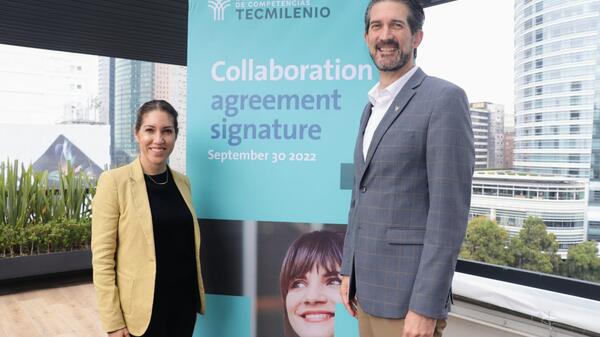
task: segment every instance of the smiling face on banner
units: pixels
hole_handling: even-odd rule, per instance
[[[328,271],[322,266],[314,265],[311,271],[307,272],[304,276],[293,281],[288,292],[285,300],[286,310],[290,325],[297,334],[301,337],[333,337],[334,331],[335,304],[341,302],[339,290],[341,282],[339,275],[339,265],[336,266],[336,270]]]
[[[288,249],[282,265],[280,276],[280,286],[284,309],[284,315],[289,326],[299,337],[334,337],[334,330],[335,307],[337,303],[341,303],[339,289],[341,282],[339,275],[342,255],[343,237],[340,233],[326,230],[321,230],[303,234],[294,241]]]

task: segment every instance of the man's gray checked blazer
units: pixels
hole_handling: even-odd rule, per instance
[[[432,318],[445,319],[449,310],[450,289],[457,258],[465,233],[469,210],[474,159],[473,135],[467,98],[463,90],[452,83],[427,75],[419,68],[398,94],[375,132],[365,162],[362,149],[364,131],[371,112],[371,104],[367,104],[362,116],[354,154],[355,175],[341,273],[350,276],[350,298],[356,295],[361,308],[371,315],[389,318],[403,318],[409,310]]]

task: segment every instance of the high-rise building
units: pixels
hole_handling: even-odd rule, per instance
[[[514,140],[515,132],[513,127],[511,128],[505,128],[504,137],[504,163],[503,167],[506,169],[512,169],[513,167]]]
[[[517,171],[582,178],[589,178],[592,147],[592,128],[594,121],[594,101],[598,100],[600,52],[600,0],[515,0],[515,101],[516,125],[514,167]]]
[[[88,55],[13,46],[0,44],[0,99],[7,110],[0,114],[0,123],[32,124],[79,123],[98,123],[96,104],[97,98],[97,85],[96,81],[97,65],[97,57]]]
[[[526,216],[535,215],[543,219],[549,231],[555,234],[559,242],[561,255],[565,256],[569,247],[586,239],[600,239],[600,0],[515,0],[515,127],[513,172],[481,172],[475,175],[471,214],[488,214],[515,235]],[[507,132],[504,148],[509,148],[510,136]]]
[[[486,102],[476,102],[470,104],[470,109],[475,145],[475,169],[498,168],[504,168],[504,109],[503,105]]]
[[[116,158],[115,143],[115,135],[114,120],[115,116],[114,112],[115,72],[115,59],[108,57],[99,57],[98,66],[99,116],[101,123],[108,124],[110,125],[110,151],[111,165],[114,165],[114,160],[111,158]]]
[[[110,122],[114,133],[114,157],[111,158],[112,162],[112,166],[120,166],[130,162],[138,154],[138,147],[133,134],[136,117],[136,111],[141,104],[154,98],[154,64],[150,62],[139,61],[135,60],[115,59],[114,74],[114,119]]]
[[[504,168],[504,146],[505,148],[504,139],[504,106],[500,104],[495,104],[486,102],[481,104],[485,104],[485,108],[490,111],[490,155],[488,161],[488,168]]]
[[[178,113],[179,132],[175,146],[169,160],[169,165],[176,170],[185,174],[186,168],[186,131],[187,109],[187,68],[183,66],[156,63],[155,66],[155,99],[163,99],[167,101],[175,108]]]
[[[111,117],[111,113],[114,113],[114,69],[115,59],[108,57],[98,57],[98,85],[99,117],[99,121],[104,124],[110,124]]]
[[[474,109],[471,103],[470,112],[473,131],[475,151],[475,169],[478,170],[487,168],[489,153],[488,154],[489,138],[489,112],[484,110]]]
[[[109,94],[108,105],[108,111],[114,111],[114,116],[111,120],[113,138],[112,143],[113,152],[111,154],[113,166],[120,166],[131,161],[138,154],[138,147],[133,134],[137,110],[142,103],[154,99],[163,99],[171,103],[178,112],[179,133],[176,145],[170,157],[170,166],[179,171],[185,172],[186,112],[187,80],[186,67],[180,66],[131,60],[111,59],[113,63],[109,63],[106,67],[114,77],[114,92]]]

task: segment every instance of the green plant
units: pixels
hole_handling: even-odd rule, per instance
[[[558,247],[558,243],[554,234],[548,232],[542,218],[531,216],[525,220],[522,228],[517,235],[511,239],[509,247],[509,265],[518,268],[547,273],[557,273],[560,261],[560,257],[557,255]]]
[[[12,164],[7,160],[4,166],[6,167],[4,190],[5,188],[4,209],[4,224],[17,227],[24,227],[28,219],[29,212],[28,212],[30,192],[32,184],[31,180],[32,170],[30,169],[26,170],[22,164],[20,170],[18,161],[14,161]]]
[[[598,257],[598,249],[595,241],[585,241],[569,247],[567,259],[562,264],[561,269],[563,275],[569,277],[576,278],[589,281],[600,282],[600,257]]]
[[[486,217],[477,217],[469,221],[464,242],[460,252],[460,257],[466,259],[480,261],[493,264],[503,265],[507,264],[507,251],[506,247],[509,241],[509,234],[507,230],[503,228],[494,221]]]
[[[6,184],[6,180],[7,170],[5,162],[0,162],[0,219],[0,226],[3,226],[7,224],[6,217],[7,210],[6,205],[7,193]],[[3,236],[0,236],[0,245],[3,240]]]
[[[88,248],[91,235],[91,202],[95,189],[95,180],[82,172],[77,172],[71,164],[67,163],[64,172],[58,169],[58,183],[49,182],[49,172],[34,172],[32,165],[26,166],[16,161],[7,160],[0,163],[0,256],[8,257],[12,256]]]
[[[66,172],[59,174],[59,191],[64,207],[64,214],[67,219],[73,219],[78,220],[83,216],[89,216],[91,213],[90,202],[88,190],[92,184],[90,178],[86,175],[76,173],[72,165],[67,165]]]

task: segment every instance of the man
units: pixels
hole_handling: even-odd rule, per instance
[[[422,337],[441,336],[450,306],[451,283],[458,254],[465,232],[469,208],[474,159],[473,138],[467,99],[463,90],[451,83],[427,75],[415,65],[416,50],[423,38],[424,10],[417,0],[371,0],[365,13],[365,37],[372,59],[379,71],[380,80],[369,93],[369,101],[362,115],[354,156],[355,176],[341,271],[342,276],[341,293],[346,309],[359,320],[359,328],[361,337]]]

